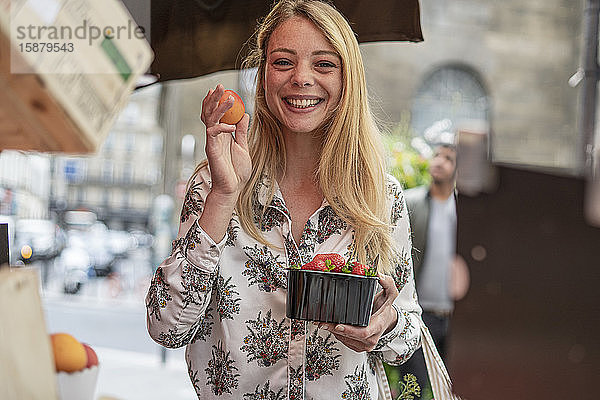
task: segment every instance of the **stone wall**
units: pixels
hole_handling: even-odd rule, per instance
[[[476,72],[488,94],[491,105],[489,110],[493,158],[496,162],[521,164],[562,169],[572,171],[576,166],[577,116],[578,88],[569,87],[567,80],[579,67],[580,59],[583,0],[574,1],[562,0],[503,1],[485,0],[421,0],[421,18],[425,42],[419,43],[378,43],[362,45],[374,109],[383,121],[388,121],[392,126],[399,121],[403,112],[412,110],[412,102],[420,84],[429,73],[445,65],[461,65]]]

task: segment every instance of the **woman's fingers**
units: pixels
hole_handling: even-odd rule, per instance
[[[212,182],[211,192],[237,196],[251,175],[252,165],[248,149],[247,138],[247,133],[249,122],[249,117],[246,113],[240,122],[235,125],[219,122],[225,112],[232,107],[234,100],[231,96],[225,101],[219,104],[225,90],[222,84],[218,84],[215,89],[210,89],[202,102],[200,117],[206,128],[206,137],[205,150],[211,172]]]
[[[384,306],[390,306],[398,295],[399,294],[394,281],[392,277],[383,274],[379,274],[379,281],[383,289],[377,293],[374,298],[373,307],[373,315],[377,314]]]
[[[377,294],[374,300],[374,305],[373,309],[374,315],[386,307],[391,306],[391,305],[399,294],[394,280],[390,275],[379,274],[379,282],[382,286],[383,290]]]
[[[207,127],[207,128],[219,122],[223,115],[233,104],[234,100],[231,98],[221,104],[219,102],[225,90],[222,84],[218,84],[216,88],[210,90],[204,99],[202,104],[201,119]]]
[[[323,328],[337,335],[361,341],[365,341],[374,336],[380,335],[384,328],[383,325],[377,316],[373,316],[370,320],[368,326],[362,327],[343,324],[336,324],[330,323],[322,324]]]
[[[232,97],[231,97],[224,102],[218,105],[214,108],[213,110],[211,106],[212,111],[213,112],[209,111],[206,116],[204,121],[206,126],[208,127],[219,123],[225,112],[233,106],[234,101]]]
[[[369,345],[364,341],[360,341],[350,338],[341,336],[334,333],[335,337],[346,346],[355,351],[358,352],[372,351],[376,345]]]
[[[379,282],[385,291],[392,292],[396,291],[396,296],[398,293],[394,279],[389,275],[384,274],[380,273],[378,276],[379,278]]]
[[[375,329],[371,323],[366,327],[355,327],[350,325],[334,324],[324,324],[323,328],[330,332],[340,341],[353,350],[360,352],[363,351],[371,351],[376,345],[381,335],[381,329]],[[343,327],[343,332],[338,328]]]
[[[226,133],[230,134],[235,132],[236,130],[236,126],[223,123],[219,123],[207,128],[206,133],[207,131],[207,137],[213,138],[217,137],[222,133]]]
[[[247,135],[248,128],[249,122],[249,116],[246,112],[245,114],[235,127],[235,140],[243,149],[248,150]]]
[[[386,294],[384,290],[378,291],[374,298],[372,312],[374,313],[382,307],[386,300]]]
[[[215,89],[210,89],[204,99],[203,98],[201,113],[201,119],[205,124],[206,126],[207,122],[207,116],[211,114],[214,110],[215,109],[217,104],[213,99],[213,95],[215,91]]]

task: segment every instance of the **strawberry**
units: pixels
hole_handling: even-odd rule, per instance
[[[357,275],[365,276],[366,274],[366,269],[367,267],[365,265],[358,262],[354,262],[352,265],[352,274]]]
[[[378,276],[377,266],[369,266],[365,271],[365,276],[375,277]]]
[[[316,260],[312,259],[314,260],[302,266],[302,269],[306,270],[323,271],[329,271],[329,270],[324,260]]]
[[[311,261],[301,266],[301,269],[304,270],[312,270],[314,266],[314,261]]]
[[[375,267],[370,267],[355,261],[355,262],[350,263],[349,267],[351,267],[351,273],[355,275],[366,276],[377,276],[377,271]]]
[[[336,253],[329,253],[325,254],[317,254],[313,259],[313,261],[318,260],[323,260],[326,264],[328,268],[328,271],[335,272],[342,272],[342,268],[346,265],[346,260],[340,255]]]
[[[318,271],[322,271],[326,272],[330,271],[330,267],[327,265],[325,261],[321,260],[314,260],[313,263],[314,263],[314,267],[313,270]]]

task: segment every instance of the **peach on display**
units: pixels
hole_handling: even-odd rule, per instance
[[[54,356],[56,370],[69,373],[82,370],[86,367],[87,361],[87,354],[85,348],[82,343],[81,343],[71,335],[66,333],[55,333],[50,335],[51,343]]]

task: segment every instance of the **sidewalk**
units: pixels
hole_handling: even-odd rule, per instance
[[[98,355],[99,361],[99,372],[95,396],[95,400],[193,400],[197,399],[187,373],[187,368],[184,358],[185,348],[167,350],[165,365],[161,363],[160,347],[150,339],[145,326],[145,306],[143,300],[144,292],[122,291],[116,297],[111,291],[110,281],[106,279],[99,279],[88,282],[79,295],[66,295],[61,292],[61,286],[53,281],[41,294],[48,332],[67,332],[72,334],[78,339],[91,345]]]
[[[175,400],[192,400],[197,398],[190,382],[185,364],[183,350],[178,350],[174,352],[169,352],[166,364],[161,366],[159,354],[154,355],[113,349],[95,347],[100,361],[100,367],[96,393],[96,400],[152,400],[156,399]]]

